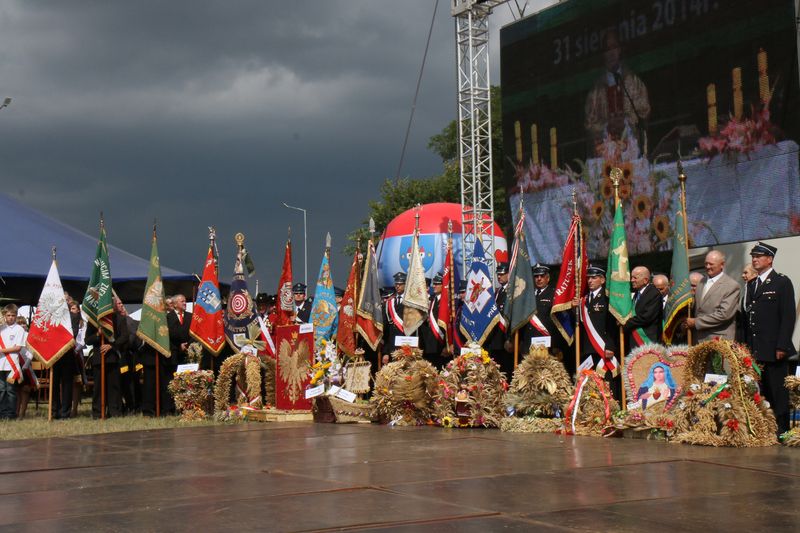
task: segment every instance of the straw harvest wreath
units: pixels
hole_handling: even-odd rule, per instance
[[[214,399],[215,417],[223,421],[231,417],[230,409],[231,405],[230,400],[232,387],[235,383],[236,391],[235,395],[238,405],[253,409],[261,409],[265,403],[262,397],[262,385],[261,370],[264,369],[265,375],[263,391],[268,404],[274,404],[275,396],[275,361],[268,357],[263,359],[248,353],[237,353],[224,361],[220,369],[214,391]]]
[[[619,402],[614,399],[607,382],[596,372],[592,370],[585,370],[579,376],[571,399],[564,413],[566,432],[577,435],[590,435],[597,436],[602,435],[611,418],[619,409]]]
[[[213,410],[213,392],[214,379],[213,372],[206,370],[178,372],[169,383],[168,389],[174,399],[176,410],[181,416],[182,421],[204,420]]]
[[[562,363],[548,354],[547,348],[534,345],[526,357],[514,372],[513,378],[504,400],[510,412],[517,416],[510,416],[502,420],[500,426],[501,430],[513,432],[551,432],[560,429],[562,425],[561,417],[571,397],[572,382]]]
[[[498,366],[480,346],[470,342],[469,349],[448,363],[439,376],[438,391],[434,400],[435,421],[445,427],[497,427],[505,413],[503,395],[507,385],[505,377],[500,371]]]
[[[678,442],[714,446],[728,446],[743,447],[775,445],[777,428],[776,421],[767,401],[761,396],[758,385],[761,377],[761,370],[745,346],[725,340],[711,340],[690,348],[687,356],[684,387],[685,395],[676,403],[674,415],[675,433],[674,439]],[[707,365],[715,359],[720,359],[728,373],[726,383],[705,382]]]
[[[429,423],[433,414],[433,400],[437,393],[438,373],[430,363],[421,358],[421,349],[404,346],[391,353],[393,361],[382,367],[376,376],[373,400],[376,417],[382,421],[399,425],[423,425]]]
[[[792,409],[796,410],[800,409],[800,377],[794,376],[787,376],[785,379],[785,386],[788,390],[790,394],[790,404]],[[800,446],[800,427],[796,427],[781,435],[781,441],[784,446],[796,447]]]

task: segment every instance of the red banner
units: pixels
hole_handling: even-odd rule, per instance
[[[453,316],[455,311],[454,299],[457,289],[456,284],[458,281],[454,279],[454,263],[452,247],[452,240],[448,238],[448,243],[443,272],[441,296],[439,305],[437,321],[444,331],[446,336],[446,343],[448,351],[452,354],[454,341]]]
[[[287,240],[282,270],[277,293],[277,300],[275,310],[276,317],[275,326],[281,326],[293,324],[294,302],[292,291],[292,270],[291,247],[291,242]]]
[[[574,215],[564,247],[560,272],[552,304],[551,313],[554,323],[566,340],[571,344],[575,333],[574,314],[570,311],[573,306],[573,299],[585,293],[587,285],[586,279],[587,261],[586,252],[581,233],[581,220],[578,215]]]
[[[276,396],[276,408],[286,410],[310,410],[312,406],[311,400],[305,399],[305,390],[310,380],[309,372],[314,358],[313,348],[314,344],[313,329],[309,324],[297,325],[277,326],[275,338],[277,349]]]
[[[213,243],[209,247],[201,281],[192,314],[192,321],[190,327],[190,335],[199,342],[208,350],[215,355],[219,354],[225,344],[223,317],[219,287],[217,265]]]
[[[359,279],[359,261],[360,251],[356,250],[352,264],[345,291],[340,306],[338,318],[338,329],[336,334],[338,347],[348,356],[353,356],[357,347],[356,334],[356,301],[357,289],[356,285]]]

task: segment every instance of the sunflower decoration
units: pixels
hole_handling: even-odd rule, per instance
[[[657,215],[653,222],[653,226],[656,236],[660,242],[666,241],[670,236],[670,226],[668,217],[664,215]]]
[[[634,212],[637,219],[642,220],[647,220],[651,217],[652,211],[652,203],[649,197],[645,195],[638,195],[633,201]]]
[[[605,211],[605,207],[602,201],[596,201],[592,207],[592,215],[595,220],[600,221]]]
[[[612,198],[614,193],[614,187],[612,182],[610,178],[605,177],[602,182],[600,190],[602,195],[604,199],[608,200]]]
[[[433,400],[436,396],[438,387],[438,372],[429,362],[422,359],[422,350],[405,346],[392,353],[393,361],[382,367],[376,376],[372,400],[377,418],[390,424],[403,425],[425,425],[431,420],[433,413]]]

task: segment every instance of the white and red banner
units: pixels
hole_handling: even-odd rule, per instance
[[[72,348],[74,342],[71,319],[55,260],[53,260],[35,313],[32,318],[27,338],[28,349],[44,364],[46,368],[50,368],[58,359]]]

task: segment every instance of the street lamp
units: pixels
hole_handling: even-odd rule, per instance
[[[283,206],[287,208],[303,212],[304,232],[304,282],[306,286],[308,285],[307,280],[307,213],[306,209],[301,208],[288,205],[287,203],[283,202]]]

